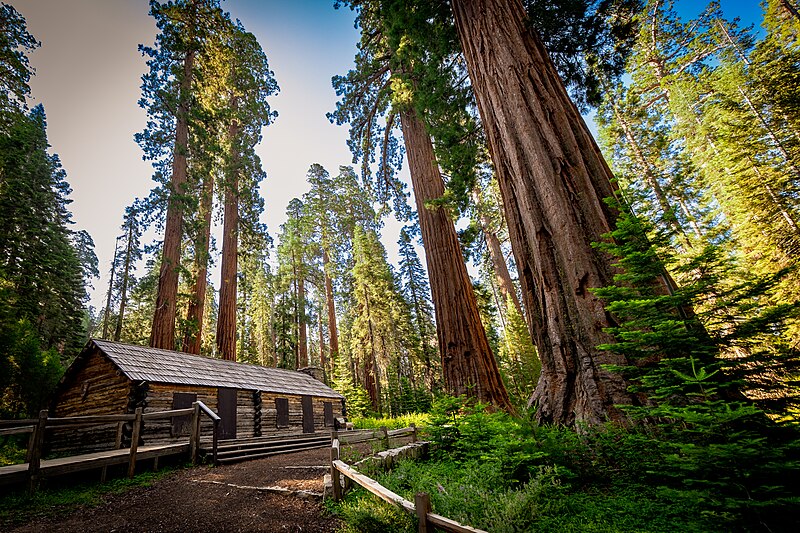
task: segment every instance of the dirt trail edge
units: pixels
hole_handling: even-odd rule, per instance
[[[16,527],[13,532],[188,532],[305,532],[318,533],[335,531],[339,524],[337,518],[326,516],[321,502],[322,482],[329,459],[329,450],[325,448],[287,454],[215,468],[199,467],[176,471],[148,487],[132,489],[122,494],[108,495],[99,506],[81,507],[55,518],[41,519]]]

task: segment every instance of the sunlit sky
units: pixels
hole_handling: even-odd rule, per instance
[[[47,114],[49,143],[60,157],[73,190],[71,207],[76,229],[86,229],[94,239],[102,277],[93,281],[92,304],[101,308],[107,284],[108,270],[125,207],[136,197],[146,196],[153,185],[151,165],[142,160],[142,153],[132,136],[145,127],[146,115],[137,105],[140,94],[140,78],[147,68],[137,48],[139,44],[153,44],[156,31],[146,0],[12,0],[11,4],[27,19],[29,31],[43,44],[30,58],[37,75],[31,80],[32,104],[43,103]],[[324,114],[335,108],[336,97],[330,82],[332,75],[346,73],[352,65],[358,34],[353,25],[354,14],[347,8],[333,10],[333,0],[227,0],[221,4],[259,39],[282,91],[269,102],[280,115],[275,123],[264,130],[262,144],[257,148],[268,176],[260,188],[266,204],[265,220],[272,235],[276,238],[289,200],[309,190],[304,177],[310,165],[317,162],[334,174],[340,165],[351,164],[352,157],[346,145],[347,128],[331,125]],[[759,23],[760,11],[753,0],[722,1],[726,16],[741,16],[745,24]],[[391,258],[395,257],[399,225],[388,220],[383,239]],[[683,1],[682,11],[698,10],[701,3]]]

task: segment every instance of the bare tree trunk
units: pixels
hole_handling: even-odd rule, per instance
[[[235,152],[231,156],[231,163],[225,186],[224,199],[224,208],[223,241],[221,268],[221,276],[218,319],[216,340],[218,352],[223,359],[236,361],[236,313],[238,258],[238,194],[239,154]],[[238,150],[236,146],[239,133],[239,123],[234,119],[229,128],[229,137],[234,150]],[[233,98],[232,106],[235,110],[237,106],[236,98]]]
[[[330,371],[332,376],[335,368],[335,363],[338,359],[339,351],[338,332],[332,280],[328,273],[329,265],[329,257],[326,249],[323,248],[323,267],[325,279],[325,295],[328,318],[329,336],[329,347],[330,363],[331,367]]]
[[[449,393],[456,395],[466,395],[508,411],[513,411],[482,323],[473,289],[461,252],[454,224],[445,209],[427,209],[426,202],[439,198],[444,194],[444,184],[437,164],[430,137],[415,111],[408,109],[400,113],[403,134],[423,240],[436,318],[437,333],[442,360],[445,386]]]
[[[645,180],[653,192],[662,211],[664,219],[670,224],[676,236],[680,236],[690,245],[683,228],[679,223],[674,209],[659,182],[653,168],[635,137],[627,118],[623,116],[616,102],[612,102],[615,118],[621,127]],[[702,238],[702,234],[693,217],[685,212],[697,238]]]
[[[207,285],[208,265],[212,216],[214,181],[213,176],[210,172],[204,177],[203,192],[200,207],[201,214],[203,218],[203,226],[196,244],[195,257],[195,283],[193,289],[193,297],[190,301],[187,312],[187,323],[196,325],[196,329],[188,330],[183,341],[183,350],[188,353],[195,354],[200,354],[202,343],[203,323]]]
[[[150,347],[172,350],[175,346],[175,322],[177,310],[177,299],[181,250],[184,201],[181,197],[185,194],[185,186],[187,179],[188,120],[195,51],[190,49],[185,56],[183,67],[183,75],[179,91],[179,101],[176,119],[175,145],[173,155],[172,172],[165,227],[162,259],[160,269],[157,295],[150,340]]]
[[[595,348],[614,339],[603,330],[615,324],[591,289],[613,284],[613,259],[591,247],[614,228],[616,214],[602,199],[614,196],[612,174],[576,107],[571,101],[540,40],[527,27],[523,6],[519,0],[452,0],[457,27],[497,175],[533,338],[542,362],[542,374],[530,402],[536,405],[538,420],[567,424],[626,420],[618,405],[635,403],[636,397],[627,390],[628,383],[620,374],[604,369],[604,365],[625,365],[624,357]]]
[[[131,214],[129,218],[126,252],[123,274],[122,285],[120,291],[120,306],[114,336],[114,341],[120,340],[125,311],[127,300],[127,291],[130,273],[132,248],[133,228],[135,215]]]
[[[525,317],[511,277],[505,257],[502,251],[501,242],[497,235],[492,229],[492,223],[486,213],[480,212],[478,216],[486,242],[498,286],[503,297],[502,308],[504,309],[509,298],[521,316]],[[479,200],[479,196],[476,190],[473,194],[473,198],[477,206]]]
[[[110,274],[109,285],[107,295],[107,299],[104,316],[102,335],[103,340],[108,338],[108,329],[112,296],[113,290],[113,284],[118,252],[119,237],[118,236],[115,242],[115,247]]]
[[[298,368],[303,368],[308,366],[308,342],[307,335],[305,281],[301,273],[297,281],[298,314],[297,318],[298,322]]]

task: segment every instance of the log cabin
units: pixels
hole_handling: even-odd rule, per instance
[[[310,433],[333,429],[334,418],[343,416],[345,411],[344,398],[338,393],[310,375],[297,371],[240,363],[166,350],[93,339],[86,346],[67,370],[58,385],[50,406],[50,415],[57,417],[132,413],[141,406],[144,413],[190,407],[194,401],[201,401],[221,416],[220,439],[233,439],[297,433]],[[51,453],[85,452],[106,449],[118,439],[118,427],[107,426],[57,431],[47,437]],[[189,417],[174,417],[170,419],[146,421],[141,442],[153,444],[187,438],[190,431]],[[122,429],[122,446],[130,441],[131,427]],[[203,435],[210,435],[210,422],[206,420],[202,431]]]

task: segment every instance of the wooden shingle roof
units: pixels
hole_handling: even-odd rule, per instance
[[[98,347],[130,380],[216,387],[226,387],[293,395],[306,395],[342,399],[341,395],[321,382],[306,374],[295,371],[234,362],[166,350],[126,344],[98,339],[94,339],[89,343]]]

